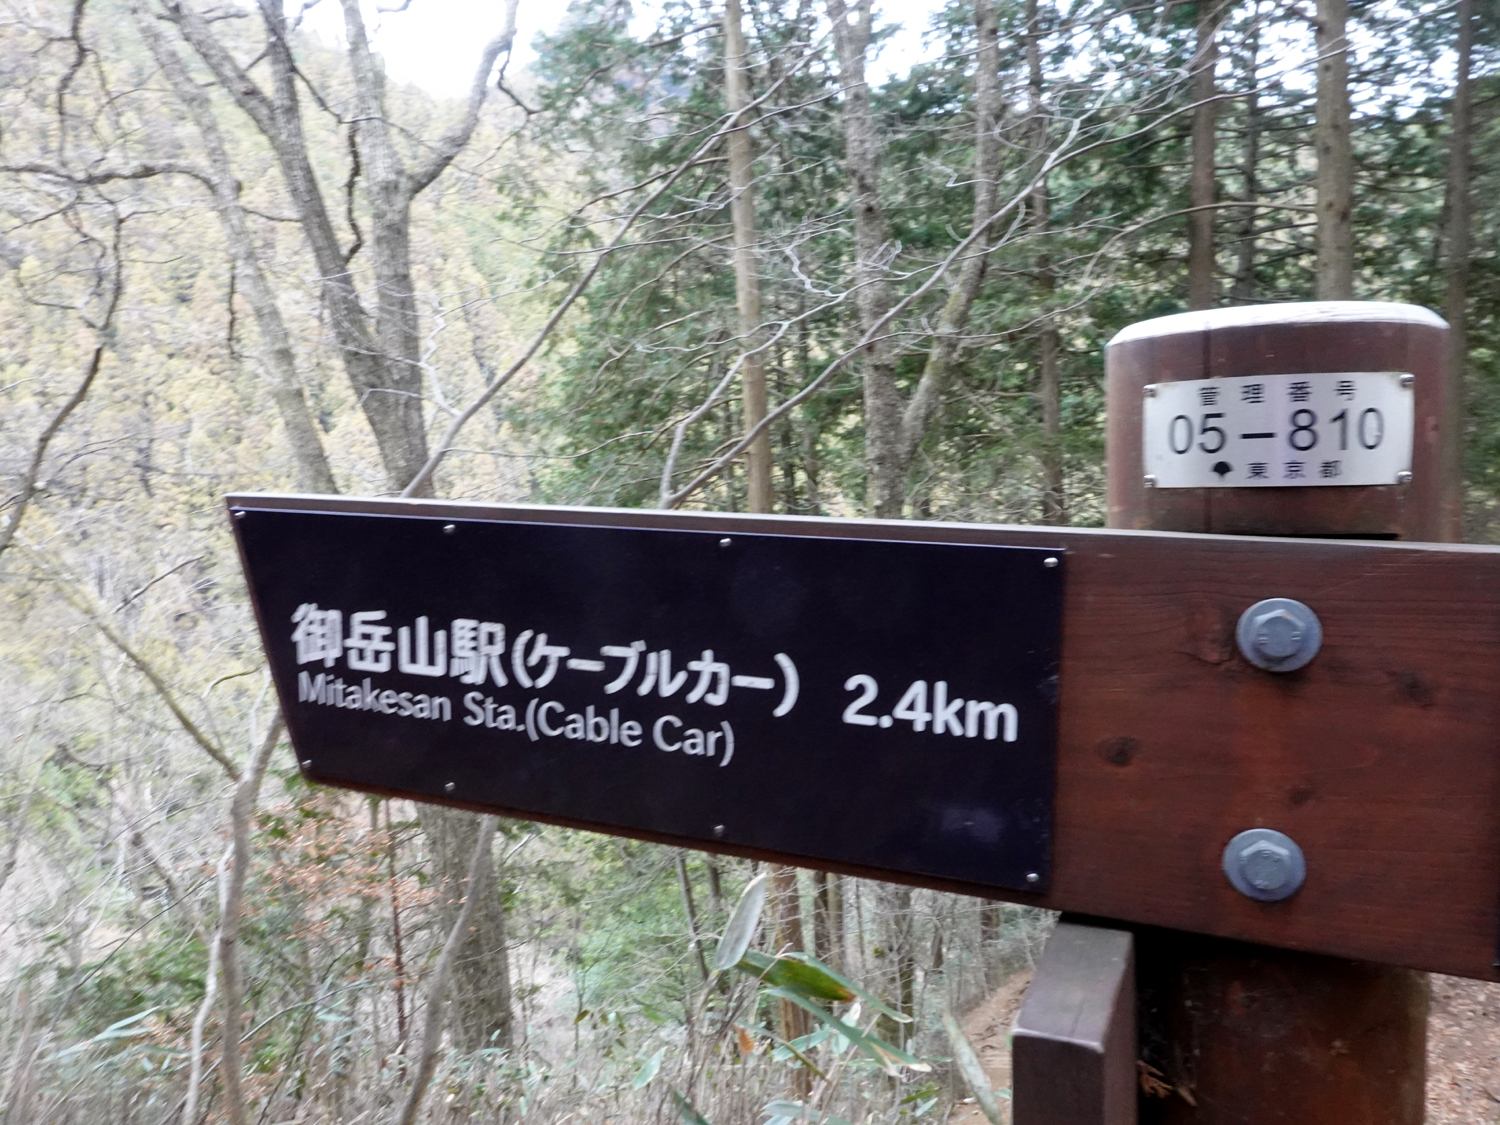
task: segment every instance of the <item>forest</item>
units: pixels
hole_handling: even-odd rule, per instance
[[[910,1123],[1006,1117],[956,1020],[1033,966],[1053,919],[1028,908],[323,788],[304,781],[286,740],[222,501],[227,492],[258,491],[1094,527],[1103,524],[1103,345],[1127,324],[1184,310],[1300,300],[1403,300],[1443,314],[1464,392],[1465,537],[1500,543],[1500,6],[1490,0],[949,0],[921,29],[919,57],[882,62],[903,9],[866,0],[575,0],[515,66],[519,0],[496,3],[465,98],[443,98],[389,78],[374,42],[382,18],[408,7],[347,0],[2,0],[0,66],[0,1122],[40,1122],[473,1122]],[[309,28],[313,7],[338,3],[336,42]]]

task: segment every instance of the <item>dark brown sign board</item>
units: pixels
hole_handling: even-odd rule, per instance
[[[729,537],[686,520],[671,528],[591,525],[471,513],[438,515],[422,504],[398,512],[281,510],[235,504],[235,524],[269,660],[293,743],[307,775],[328,782],[663,838],[776,852],[806,864],[844,863],[1013,890],[1046,889],[1050,864],[1063,553],[1032,546],[896,541],[740,530]]]
[[[1017,890],[991,878],[924,873],[895,865],[795,851],[711,816],[692,833],[659,824],[609,827],[608,831],[1134,922],[1494,980],[1500,892],[1500,549],[1470,546],[1231,537],[1187,534],[257,495],[229,496],[258,609],[300,757],[308,728],[297,716],[335,709],[297,702],[299,672],[283,668],[299,604],[365,612],[309,592],[266,605],[257,587],[258,547],[248,529],[274,512],[418,519],[462,526],[464,522],[707,533],[716,551],[719,539],[761,535],[939,546],[967,544],[1037,549],[1064,562],[1041,571],[1062,575],[1062,627],[1050,874],[1044,891]],[[1321,654],[1298,673],[1274,674],[1253,668],[1235,650],[1234,629],[1242,610],[1265,597],[1294,597],[1316,610],[1325,631]],[[1292,835],[1307,856],[1307,883],[1294,897],[1279,903],[1254,903],[1229,887],[1219,864],[1229,838],[1249,827],[1271,827]],[[836,812],[882,760],[852,754],[845,777],[803,793],[791,768],[778,791],[797,808]],[[313,758],[309,774],[321,781],[481,808],[457,788],[417,789],[389,775],[379,784],[342,779]],[[913,736],[892,752],[914,760],[910,776],[961,771],[962,761]],[[936,593],[974,614],[1002,592],[959,574],[940,582]],[[390,588],[408,599],[457,584],[439,568],[388,576]],[[1032,626],[1019,619],[993,626],[996,648],[1012,644]],[[537,819],[600,829],[597,819],[509,808]],[[909,814],[898,796],[858,812],[867,819]],[[319,562],[288,548],[276,566],[313,573]],[[871,732],[836,719],[834,729],[857,748]],[[735,768],[681,760],[679,750],[658,755],[733,779]],[[894,712],[898,696],[881,683],[874,717]],[[350,574],[380,565],[377,555],[344,557]],[[779,808],[745,801],[745,816],[776,819]],[[775,680],[773,651],[768,662],[743,673]],[[836,716],[857,696],[835,684]],[[409,626],[410,659],[418,655],[415,622]],[[937,680],[935,670],[889,676]],[[627,646],[642,634],[597,641]],[[955,695],[959,672],[942,671]],[[960,772],[955,792],[974,788]],[[338,767],[353,772],[356,753]]]

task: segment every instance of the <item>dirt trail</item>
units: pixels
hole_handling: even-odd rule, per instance
[[[994,1090],[1007,1090],[1010,1084],[1010,1053],[1009,1034],[1032,977],[1030,970],[1010,978],[961,1021],[964,1032],[974,1048]],[[986,1120],[976,1104],[961,1104],[949,1119],[950,1125],[986,1125]],[[1002,1110],[1008,1107],[1002,1098]]]
[[[1426,1125],[1500,1125],[1500,985],[1433,974],[1429,1032]],[[1009,979],[962,1022],[995,1090],[1007,1089],[1010,1083],[1009,1034],[1032,975],[1028,972]],[[986,1125],[977,1105],[960,1105],[950,1119],[950,1125]]]

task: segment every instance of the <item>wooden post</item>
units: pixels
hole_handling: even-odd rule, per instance
[[[1086,924],[1064,918],[1053,931],[1029,988],[1013,1034],[1012,1125],[1135,1125],[1137,1118],[1135,1087],[1137,1057],[1134,940],[1128,931]]]
[[[1160,318],[1127,328],[1112,341],[1106,353],[1108,408],[1108,521],[1111,527],[1249,535],[1455,541],[1461,526],[1456,393],[1445,371],[1446,324],[1433,313],[1412,306],[1353,302],[1318,303],[1232,308]],[[1427,984],[1423,973],[1164,930],[1136,930],[1141,1060],[1161,1073],[1158,1097],[1142,1096],[1141,1121],[1211,1125],[1271,1121],[1288,1125],[1417,1125],[1423,1117]],[[1146,385],[1186,379],[1395,370],[1414,374],[1415,434],[1410,482],[1379,486],[1275,488],[1151,488],[1143,471],[1142,404]],[[1269,806],[1243,828],[1275,827],[1283,810]],[[1265,903],[1260,909],[1274,913],[1285,904]]]

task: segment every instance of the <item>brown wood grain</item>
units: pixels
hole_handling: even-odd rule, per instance
[[[1249,538],[1165,533],[461,504],[276,496],[234,496],[232,506],[931,541],[1015,544],[1062,549],[1067,554],[1053,887],[1042,896],[971,885],[927,885],[1133,922],[1494,980],[1500,882],[1500,548]],[[1326,634],[1322,652],[1305,670],[1281,675],[1256,670],[1237,655],[1232,632],[1242,610],[1271,596],[1298,598],[1318,612]],[[1274,827],[1296,838],[1307,858],[1307,885],[1289,901],[1262,905],[1236,893],[1220,871],[1220,853],[1230,836],[1254,826]],[[777,854],[762,857],[824,867],[817,857]],[[883,877],[878,871],[840,865],[839,871]]]
[[[1420,1125],[1423,1119],[1428,986],[1425,974],[1339,958],[1317,956],[1148,927],[1135,933],[1141,1023],[1140,1058],[1155,1068],[1171,1091],[1140,1098],[1140,1125],[1241,1125],[1246,1122],[1275,1122],[1279,1125]]]

